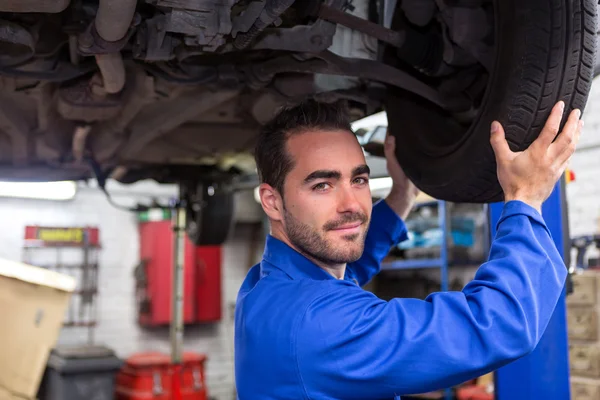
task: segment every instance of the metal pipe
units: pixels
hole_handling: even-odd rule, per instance
[[[136,8],[137,0],[100,0],[95,22],[94,21],[96,31],[101,38],[108,42],[115,42],[122,39],[127,33],[130,27]],[[95,57],[102,76],[104,88],[107,93],[112,94],[120,92],[123,88],[125,84],[125,69],[122,57],[120,52],[116,52],[109,54],[97,54]]]
[[[405,33],[402,31],[396,31],[389,29],[365,19],[356,16],[322,3],[319,11],[318,16],[328,21],[337,23],[357,31],[361,32],[393,46],[400,48],[405,44]]]
[[[77,162],[82,162],[85,154],[85,151],[87,138],[91,130],[91,126],[88,125],[84,126],[80,126],[76,127],[73,137],[72,146],[72,152],[74,157]]]
[[[173,237],[173,249],[171,305],[170,337],[171,347],[171,362],[179,365],[182,361],[183,333],[184,329],[183,318],[184,284],[184,262],[185,252],[184,248],[185,242],[186,210],[183,204],[179,203],[172,209]],[[176,375],[174,379],[180,379]]]
[[[102,76],[103,85],[106,92],[112,94],[120,92],[123,88],[125,84],[125,69],[122,57],[119,51],[115,53],[103,54],[97,54],[95,57]]]
[[[100,0],[95,22],[96,31],[105,41],[114,42],[120,40],[125,36],[131,24],[136,8],[137,0]]]

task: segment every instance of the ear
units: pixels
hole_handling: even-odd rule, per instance
[[[268,184],[264,183],[259,186],[259,195],[262,207],[265,212],[270,219],[275,221],[279,221],[283,220],[283,203],[280,195],[277,190]]]

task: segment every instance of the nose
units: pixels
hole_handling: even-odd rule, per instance
[[[355,213],[361,211],[360,203],[355,190],[351,187],[344,187],[339,188],[338,194],[338,198],[337,211],[340,213]]]

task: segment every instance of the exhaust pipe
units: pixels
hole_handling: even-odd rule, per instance
[[[135,13],[137,0],[100,0],[95,22],[95,27],[96,31],[101,38],[108,42],[115,42],[120,40],[127,34]],[[120,52],[106,54],[99,54],[95,56],[102,77],[104,88],[106,92],[112,94],[120,92],[123,88],[125,84],[125,69],[122,57]]]
[[[137,0],[100,0],[95,22],[96,31],[105,41],[114,42],[120,40],[125,36],[131,24],[136,8]]]
[[[125,84],[125,66],[120,52],[104,54],[98,54],[95,56],[98,67],[99,67],[104,89],[107,93],[112,94],[120,92],[123,88]]]

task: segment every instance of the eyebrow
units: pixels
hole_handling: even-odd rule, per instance
[[[368,165],[364,164],[365,165],[361,165],[353,169],[352,173],[352,177],[356,177],[356,176],[365,174],[370,175],[370,169]]]
[[[307,184],[315,180],[320,179],[333,179],[337,180],[341,179],[342,175],[340,171],[332,170],[317,170],[308,175],[304,180],[304,184]],[[370,168],[366,165],[361,165],[352,169],[352,177],[364,174],[370,174]]]
[[[334,179],[338,180],[341,178],[341,174],[339,171],[333,170],[317,170],[308,175],[304,180],[305,185],[306,184],[318,179]]]

